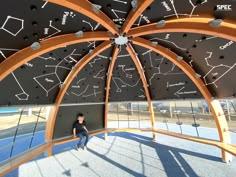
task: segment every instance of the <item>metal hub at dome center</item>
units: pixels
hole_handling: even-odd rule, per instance
[[[115,44],[120,45],[122,45],[127,44],[128,40],[128,38],[123,36],[119,36],[115,38]]]

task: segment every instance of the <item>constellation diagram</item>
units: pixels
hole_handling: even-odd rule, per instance
[[[100,25],[98,22],[94,27],[91,23],[91,22],[84,20],[81,21],[84,23],[85,23],[91,27],[91,31],[93,31],[97,30]],[[88,41],[88,43],[89,43],[87,47],[91,47],[91,45],[93,49],[94,48],[96,47],[96,41]]]
[[[105,69],[106,68],[100,70],[100,72],[99,70],[97,74],[93,76],[93,78],[98,79],[102,79],[103,81],[106,75],[106,70]]]
[[[140,26],[141,22],[144,21],[148,24],[150,23],[150,19],[149,21],[148,16],[144,16],[142,13],[139,17],[139,18],[137,22],[138,23],[134,23],[133,26]]]
[[[52,25],[52,20],[50,20],[49,23],[49,27],[45,28],[44,29],[44,35],[48,35],[48,36],[44,37],[45,38],[43,38],[39,40],[44,40],[49,38],[61,32],[61,30]],[[54,32],[53,33],[49,35],[48,34],[50,33],[48,32],[52,30],[56,31]]]
[[[89,84],[87,84],[83,90],[81,92],[77,93],[76,93],[72,91],[71,94],[72,94],[79,97],[83,95],[88,89],[89,88]],[[80,90],[82,86],[81,84],[80,86],[80,82],[81,82],[87,79],[88,78],[81,78],[83,79],[79,79],[74,86],[73,84],[71,88],[76,88],[78,90],[79,89]]]
[[[151,74],[153,75],[149,78],[149,84],[152,85],[152,81],[156,75],[174,75],[185,74],[182,72],[174,72],[174,71],[176,67],[177,66],[173,63],[172,62],[172,67],[168,71],[164,72],[161,71],[162,65],[164,62],[164,57],[158,58],[152,58],[151,53],[152,51],[150,50],[148,50],[144,52],[141,55],[143,56],[148,55],[148,58],[150,62],[152,68],[156,69],[158,71]],[[157,66],[156,63],[158,60],[159,62],[159,63]],[[155,61],[155,65],[153,64]]]
[[[127,12],[115,9],[111,9],[112,12],[116,18],[113,19],[114,22],[118,22],[119,24],[123,24],[123,23],[125,20],[125,18],[121,18],[120,16],[122,16],[118,14],[127,14]]]
[[[96,97],[104,92],[104,88],[101,88],[99,83],[101,82],[98,80],[102,80],[102,84],[103,83],[106,76],[106,68],[104,65],[104,60],[108,60],[108,57],[105,56],[100,54],[101,55],[99,55],[90,62],[86,66],[79,74],[76,78],[78,79],[75,83],[74,80],[70,88],[70,94],[74,95],[77,97],[85,98],[90,97]],[[90,76],[84,76],[84,74],[88,74]],[[91,73],[94,73],[92,76]],[[102,69],[98,69],[98,67],[100,68]],[[80,77],[80,73],[82,77]]]
[[[148,57],[144,57],[149,60],[150,66],[150,68],[155,71],[150,73],[151,77],[149,77],[149,84],[150,86],[153,85],[153,80],[156,76],[161,75],[165,76],[172,75],[184,75],[184,73],[183,72],[178,70],[178,69],[174,63],[171,63],[171,67],[168,69],[169,68],[165,68],[165,71],[162,71],[162,67],[165,67],[167,63],[166,63],[165,59],[166,60],[163,56],[160,58],[154,57],[150,54],[152,54],[152,50],[147,50],[140,55]],[[198,92],[195,90],[186,91],[186,86],[185,86],[187,82],[177,81],[172,82],[168,81],[167,80],[166,86],[167,90],[171,88],[176,88],[179,90],[176,91],[172,93],[177,97],[180,97],[180,95],[184,95],[195,94]],[[179,89],[177,88],[179,87],[180,87]]]
[[[1,29],[14,36],[17,36],[24,28],[24,20],[22,19],[10,16],[7,16],[7,17],[3,24],[0,28]],[[14,29],[12,28],[14,25]]]
[[[200,7],[196,5],[193,5],[195,4],[191,1],[193,0],[188,0],[188,2],[192,7],[190,12],[188,13],[178,13],[176,8],[175,5],[175,0],[169,0],[169,1],[171,5],[171,8],[169,5],[166,1],[162,1],[161,4],[163,5],[167,12],[172,11],[173,9],[174,13],[169,15],[165,15],[164,18],[173,17],[171,16],[176,16],[176,18],[180,18],[180,16],[186,16],[192,18],[190,17],[196,16],[200,16],[198,15],[194,15],[194,11],[195,11],[197,7]],[[201,2],[201,5],[208,2],[206,1],[208,0],[205,0]]]
[[[173,42],[169,40],[160,38],[156,37],[154,38],[149,39],[152,41],[154,40],[158,40],[163,41],[169,43],[173,45],[177,48],[181,50],[186,51],[187,49],[179,46],[174,42]],[[168,35],[168,39],[169,39],[170,35]],[[165,38],[167,38],[166,36]]]
[[[140,78],[138,79],[136,83],[132,85],[125,82],[120,78],[118,77],[112,77],[112,79],[115,84],[117,88],[116,92],[122,92],[122,88],[129,86],[127,87],[133,87],[137,86],[140,81]],[[121,86],[122,87],[119,87],[118,82],[118,81],[122,83]]]
[[[64,81],[59,77],[58,73],[58,69],[61,69],[70,71],[71,69],[71,68],[63,66],[62,65],[64,62],[76,64],[77,62],[78,61],[74,58],[82,55],[77,53],[75,48],[70,54],[63,58],[58,64],[54,65],[45,65],[46,68],[55,68],[54,72],[37,76],[33,78],[46,93],[47,98],[49,93],[49,92],[55,88],[62,85]],[[46,58],[41,56],[38,58],[44,59],[42,60],[47,60],[51,59],[54,60],[55,58],[50,57]]]
[[[11,74],[18,85],[22,92],[14,95],[18,98],[19,101],[23,101],[28,100],[29,96],[30,95],[26,93],[19,81],[15,75],[13,71]],[[18,49],[10,49],[0,48],[0,53],[5,60],[6,58],[6,57],[2,51],[3,50],[18,51]]]
[[[210,40],[219,38],[215,36],[208,36],[210,37],[206,37],[203,39],[199,39],[195,40],[196,44],[201,42]],[[195,61],[191,59],[189,62],[189,64],[193,69],[193,64],[191,64]]]
[[[207,66],[211,68],[203,77],[205,84],[206,85],[213,85],[217,88],[218,88],[217,81],[218,81],[223,77],[236,66],[236,61],[232,66],[221,64],[215,65],[215,66],[211,64],[210,63],[209,61],[212,57],[213,52],[205,52],[209,55],[208,56],[204,58],[206,62]],[[213,79],[215,80],[211,82],[207,81],[206,77],[211,77],[212,75],[212,79]],[[223,73],[218,73],[221,72]]]
[[[129,91],[126,89],[130,88],[141,87],[142,89],[142,85],[141,80],[135,67],[129,62],[128,61],[132,61],[130,58],[129,54],[123,53],[121,53],[122,51],[121,47],[120,49],[117,58],[118,61],[118,58],[121,63],[117,63],[116,66],[117,73],[113,73],[112,82],[113,82],[115,87],[116,87],[115,92],[116,93],[122,93],[124,89],[124,91]],[[138,88],[136,92],[138,91],[137,96],[137,97],[142,98],[146,98],[145,93],[143,92]],[[137,73],[137,75],[133,75],[136,73]],[[126,61],[127,60],[127,62],[123,62]],[[133,92],[132,89],[131,92]]]

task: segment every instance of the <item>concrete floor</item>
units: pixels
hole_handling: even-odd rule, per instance
[[[75,142],[73,142],[57,146],[53,149],[54,156],[46,158],[42,155],[31,161],[22,165],[17,169],[4,176],[7,177],[63,177],[68,176],[77,177],[81,176],[86,177],[94,177],[98,176],[105,177],[123,177],[134,176],[139,177],[143,176],[152,177],[236,177],[236,158],[231,163],[227,164],[221,161],[220,154],[220,150],[214,147],[166,136],[164,135],[157,134],[157,142],[152,142],[150,133],[110,133],[108,141],[104,141],[102,135],[91,138],[87,151],[79,150],[81,151],[74,150]],[[232,139],[236,140],[236,135],[232,133]]]

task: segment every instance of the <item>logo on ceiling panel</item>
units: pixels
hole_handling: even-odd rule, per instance
[[[231,6],[233,5],[217,5],[217,11],[232,11],[232,7]]]

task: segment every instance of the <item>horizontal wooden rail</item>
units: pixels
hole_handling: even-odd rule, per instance
[[[223,150],[224,150],[233,155],[236,156],[236,146],[234,145],[225,143],[218,141],[205,138],[195,137],[196,136],[185,135],[177,133],[159,129],[154,129],[148,128],[144,129],[134,128],[109,128],[107,129],[103,129],[96,131],[90,133],[90,136],[93,136],[99,134],[111,132],[152,132],[166,135],[182,139],[186,140],[200,143],[208,145],[215,146]],[[77,138],[76,138],[71,137],[73,136],[62,139],[54,140],[53,143],[55,145],[61,144],[73,141],[79,139]]]
[[[13,170],[22,164],[30,160],[39,155],[45,151],[50,147],[52,146],[52,143],[47,143],[43,144],[26,152],[25,153],[11,159],[7,161],[2,164],[0,164],[0,176],[2,176]]]
[[[162,134],[186,140],[204,144],[214,146],[226,151],[231,154],[235,156],[236,156],[236,146],[231,144],[224,143],[219,141],[209,139],[186,135],[181,134],[168,131],[159,129],[154,129],[148,128],[144,129],[132,128],[110,128],[106,129],[102,129],[94,131],[89,132],[89,136],[94,136],[100,134],[111,132],[150,132]],[[45,151],[55,145],[57,145],[74,141],[79,139],[78,137],[74,138],[73,136],[69,136],[64,138],[56,139],[48,143],[39,146],[24,153],[1,164],[0,169],[0,176],[2,176],[7,173],[16,168],[22,164],[32,159]]]

